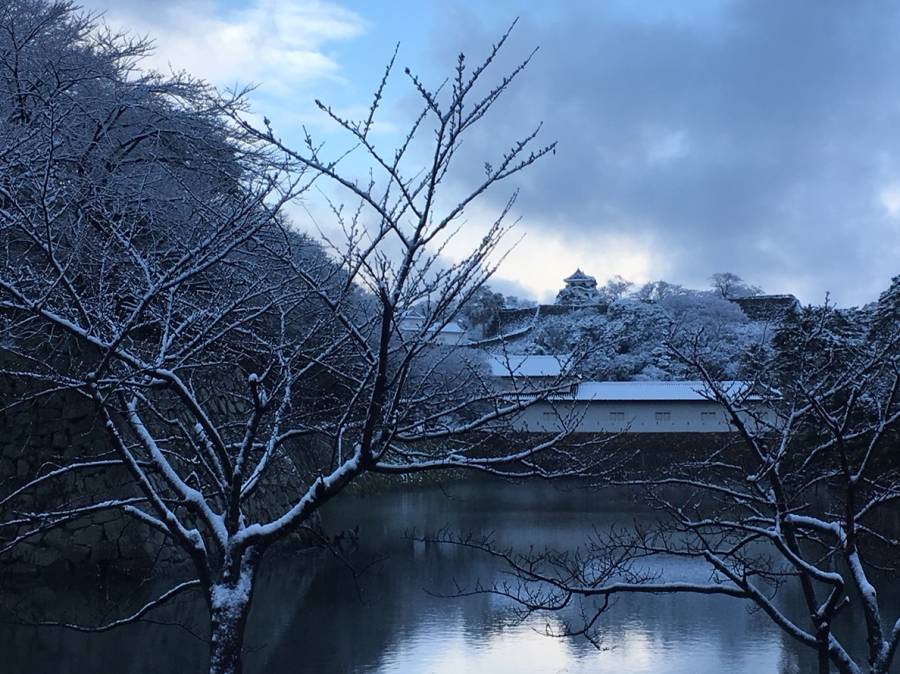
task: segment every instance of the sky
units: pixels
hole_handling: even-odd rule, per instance
[[[494,160],[517,138],[542,121],[542,139],[559,142],[557,152],[469,210],[466,226],[445,254],[459,257],[480,238],[483,228],[517,186],[515,245],[491,285],[506,292],[548,301],[562,285],[561,279],[579,267],[602,280],[618,274],[637,283],[658,279],[703,288],[714,272],[731,271],[772,293],[792,292],[804,302],[821,302],[827,293],[843,307],[873,301],[900,270],[900,3],[875,0],[856,4],[838,0],[699,0],[578,2],[483,1],[157,0],[85,0],[86,8],[102,12],[108,24],[153,38],[157,48],[147,67],[184,69],[221,87],[256,83],[252,101],[256,114],[268,116],[284,138],[298,138],[302,124],[331,142],[336,129],[313,107],[319,97],[344,114],[360,118],[395,46],[399,43],[398,65],[408,65],[434,84],[450,72],[460,50],[477,60],[515,18],[519,20],[495,72],[497,77],[537,46],[535,59],[469,141],[481,160]],[[408,118],[410,97],[400,80],[377,128],[382,143],[396,142]],[[297,210],[294,220],[303,228],[305,213]]]

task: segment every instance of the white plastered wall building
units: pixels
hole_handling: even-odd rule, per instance
[[[712,393],[702,381],[639,381],[635,382],[583,382],[573,385],[571,393],[536,402],[519,414],[514,422],[516,429],[526,432],[558,432],[564,426],[575,432],[584,433],[729,433],[735,430],[730,422],[722,405],[712,399]],[[744,382],[731,381],[718,383],[729,397],[739,398],[742,405],[753,411],[744,418],[749,425],[757,424],[751,416],[756,415],[765,423],[772,423],[771,413],[763,397],[748,390],[750,386]]]

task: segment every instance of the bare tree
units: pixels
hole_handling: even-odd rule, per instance
[[[477,548],[502,559],[520,581],[473,591],[500,593],[515,600],[527,611],[558,611],[584,601],[580,621],[565,623],[559,633],[597,639],[596,622],[614,595],[633,593],[680,593],[721,594],[751,602],[795,641],[816,651],[819,671],[887,673],[894,665],[900,638],[900,619],[885,616],[877,588],[896,583],[898,542],[891,515],[900,500],[900,471],[895,454],[900,426],[900,358],[897,328],[878,338],[865,338],[865,325],[849,326],[844,315],[827,305],[808,309],[775,337],[781,350],[755,380],[742,387],[724,386],[708,370],[702,348],[675,349],[676,355],[698,372],[735,429],[733,441],[659,469],[632,474],[617,481],[641,490],[662,515],[656,526],[596,533],[580,551],[528,553],[497,549],[490,539],[474,539],[444,534],[435,540]],[[661,577],[660,561],[671,556],[699,559],[708,565],[713,578],[706,584]],[[805,609],[797,617],[777,602],[777,590],[788,583],[798,586]],[[865,643],[854,643],[834,630],[837,623],[849,620],[864,626]]]
[[[719,272],[714,274],[710,278],[710,286],[724,299],[732,299],[762,294],[762,290],[760,287],[748,284],[739,276],[730,272]]]
[[[609,278],[599,291],[606,302],[613,302],[621,299],[634,288],[634,283],[625,279],[619,275],[615,275]]]
[[[440,250],[472,202],[553,150],[554,144],[535,147],[539,127],[511,146],[455,204],[443,204],[442,189],[465,136],[526,67],[531,56],[493,85],[483,82],[508,33],[473,70],[461,54],[451,79],[434,90],[406,71],[424,106],[398,148],[385,156],[369,137],[393,63],[388,66],[365,121],[343,120],[320,103],[373,165],[369,178],[357,180],[308,136],[298,150],[243,120],[244,97],[215,101],[201,84],[136,76],[130,69],[145,47],[94,33],[95,26],[66,3],[49,5],[33,0],[26,11],[5,15],[9,35],[19,35],[22,15],[34,17],[33,40],[4,46],[7,62],[26,53],[35,65],[29,82],[10,77],[6,104],[19,111],[4,128],[3,175],[17,174],[0,192],[0,225],[5,253],[0,271],[0,306],[5,322],[6,376],[29,382],[17,404],[62,392],[90,400],[103,420],[106,450],[98,457],[66,457],[13,486],[0,499],[4,552],[74,519],[110,510],[159,532],[189,560],[192,574],[129,615],[105,625],[73,627],[98,631],[133,622],[183,592],[197,591],[210,610],[210,672],[232,674],[242,670],[243,637],[260,561],[272,546],[309,526],[318,510],[366,473],[399,476],[439,470],[475,470],[505,476],[557,476],[588,470],[591,458],[561,443],[567,431],[527,440],[509,434],[509,417],[559,387],[498,393],[485,375],[479,356],[440,345],[441,331],[494,272],[514,193],[475,249],[459,263],[446,263]],[[330,241],[330,258],[284,225],[280,207],[315,181],[330,181],[356,203],[351,213],[330,201],[344,242]],[[125,469],[132,480],[128,493],[86,493],[35,509],[15,505],[32,491],[84,470]],[[41,36],[73,36],[52,59],[34,53]],[[47,88],[45,73],[70,58],[70,86]],[[264,516],[260,504],[277,496],[285,500],[276,516]],[[117,104],[135,86],[134,103]],[[29,92],[21,106],[15,91]],[[103,65],[97,74],[83,63]]]

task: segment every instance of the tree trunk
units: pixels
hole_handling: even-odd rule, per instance
[[[827,648],[818,648],[818,674],[830,674],[831,670],[831,664]]]
[[[210,661],[209,674],[242,674],[242,652],[247,616],[249,612],[251,591],[250,584],[238,582],[237,584],[221,584],[213,586],[211,593],[210,615],[211,619]]]

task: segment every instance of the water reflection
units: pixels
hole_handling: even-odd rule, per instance
[[[463,548],[418,544],[404,537],[406,529],[431,530],[447,525],[459,530],[495,530],[501,543],[523,548],[533,544],[570,547],[579,543],[592,528],[623,524],[649,517],[627,501],[540,485],[537,490],[490,482],[487,489],[465,486],[338,501],[323,517],[330,530],[360,526],[359,562],[384,557],[356,583],[346,567],[331,557],[306,553],[264,567],[248,634],[247,672],[273,674],[358,672],[384,674],[491,672],[516,674],[638,672],[702,674],[706,672],[803,672],[812,670],[815,662],[803,648],[788,640],[763,616],[728,598],[696,596],[637,596],[620,599],[602,619],[605,650],[599,652],[587,642],[544,637],[542,618],[522,623],[510,619],[505,600],[486,595],[449,600],[429,593],[451,592],[457,584],[470,585],[477,579],[490,583],[501,572],[491,559]],[[121,672],[131,674],[204,671],[205,646],[181,629],[158,625],[133,626],[112,634],[85,635],[54,629],[0,625],[0,651],[12,655],[12,672],[43,673]],[[95,588],[75,587],[52,593],[45,590],[28,594],[28,605],[61,606],[74,613],[103,610]],[[665,574],[687,580],[706,581],[709,572],[701,564],[679,559],[667,565]],[[202,614],[196,605],[182,604],[160,617],[203,629]],[[781,601],[792,603],[790,592]]]

